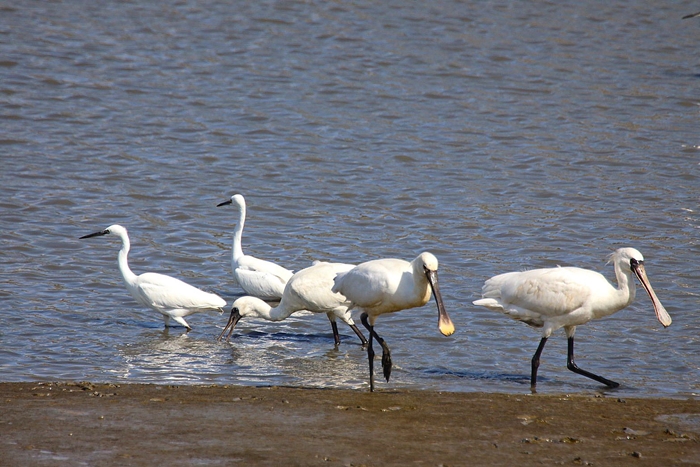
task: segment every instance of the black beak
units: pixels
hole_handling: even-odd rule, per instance
[[[236,325],[241,318],[242,317],[237,307],[232,307],[230,316],[228,321],[225,327],[220,335],[217,339],[217,342],[221,340],[226,332],[229,331],[226,337],[227,342],[230,338]]]
[[[232,204],[232,200],[230,199],[221,203],[217,204],[217,207],[223,206],[228,204]]]
[[[80,239],[84,239],[93,237],[106,235],[109,234],[109,230],[102,230],[104,231],[100,231],[85,235],[79,238]]]

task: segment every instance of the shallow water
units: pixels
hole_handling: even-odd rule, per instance
[[[529,392],[529,364],[540,333],[498,314],[471,305],[486,278],[505,271],[560,265],[584,266],[614,277],[605,257],[619,246],[634,246],[644,253],[651,283],[675,322],[663,330],[641,288],[633,305],[613,316],[578,328],[576,353],[579,366],[623,383],[612,395],[687,396],[700,392],[698,302],[698,227],[700,65],[691,53],[700,33],[700,20],[679,20],[687,11],[682,3],[635,5],[624,2],[548,2],[508,4],[438,0],[427,6],[402,2],[192,2],[24,2],[21,7],[4,6],[0,15],[0,151],[1,265],[0,362],[4,381],[71,380],[174,383],[222,383],[367,388],[366,357],[349,328],[341,326],[343,345],[334,351],[329,324],[324,316],[298,316],[281,323],[241,321],[230,344],[215,341],[228,316],[201,314],[187,318],[194,330],[185,336],[182,328],[163,329],[161,316],[136,304],[124,289],[116,267],[117,239],[106,237],[78,241],[78,237],[119,222],[130,230],[132,270],[165,272],[222,295],[229,304],[242,293],[230,279],[230,249],[235,210],[215,205],[238,191],[249,201],[243,251],[299,271],[315,260],[358,262],[379,257],[412,258],[425,249],[439,257],[441,292],[458,331],[447,339],[437,332],[435,304],[378,319],[377,330],[391,345],[395,367],[391,382],[378,388],[420,388],[453,391]],[[566,340],[561,330],[547,343],[540,372],[539,392],[596,392],[602,387],[565,369]]]

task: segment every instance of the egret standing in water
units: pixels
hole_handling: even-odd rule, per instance
[[[284,268],[272,262],[245,255],[242,250],[242,234],[246,217],[246,203],[244,197],[239,194],[235,194],[228,200],[218,204],[217,207],[232,204],[238,207],[239,213],[239,220],[235,227],[233,237],[232,260],[232,270],[235,280],[247,294],[264,300],[277,301],[281,299],[286,284],[293,275],[293,271]]]
[[[391,373],[392,363],[388,344],[374,331],[374,324],[379,315],[425,305],[429,300],[432,292],[436,300],[438,311],[438,328],[443,335],[448,336],[454,332],[454,326],[445,310],[438,285],[437,273],[438,259],[429,252],[423,252],[411,262],[390,258],[374,260],[363,263],[348,271],[337,275],[332,291],[342,293],[351,303],[350,309],[358,308],[362,312],[361,321],[370,333],[368,348],[368,353],[370,380],[370,391],[374,391],[374,377],[373,364],[374,360],[373,337],[383,347],[382,360],[383,373],[388,383]]]
[[[535,392],[540,356],[547,340],[555,330],[564,327],[568,341],[567,366],[571,371],[595,380],[612,388],[619,387],[618,383],[578,368],[574,361],[574,334],[577,326],[598,318],[608,316],[630,305],[635,297],[636,288],[633,275],[637,277],[651,299],[657,318],[665,328],[671,324],[671,319],[654,292],[645,272],[643,255],[634,248],[620,248],[611,255],[610,260],[613,264],[618,284],[617,288],[610,284],[603,275],[593,271],[574,267],[559,267],[507,273],[495,276],[486,281],[482,290],[483,298],[472,303],[500,312],[534,327],[542,328],[542,337],[531,363],[531,390]]]
[[[186,328],[188,332],[192,329],[183,318],[197,312],[212,311],[222,312],[227,302],[215,294],[205,292],[178,279],[166,275],[155,273],[145,273],[138,276],[132,272],[128,265],[127,258],[130,248],[130,242],[126,228],[115,224],[104,230],[80,237],[82,239],[107,235],[115,235],[121,239],[122,245],[118,255],[118,266],[127,289],[137,302],[162,314],[164,319],[165,326],[168,326],[170,317]]]
[[[271,321],[280,321],[285,319],[295,312],[304,310],[316,313],[326,313],[331,323],[336,347],[341,343],[336,322],[336,317],[349,325],[364,345],[368,342],[355,324],[348,309],[350,304],[343,295],[332,291],[335,276],[339,273],[352,269],[354,265],[338,263],[317,262],[311,266],[295,273],[287,283],[279,305],[274,308],[262,300],[255,297],[247,296],[239,298],[233,303],[230,318],[219,339],[229,330],[227,340],[231,335],[235,326],[241,318],[247,316],[258,317]]]

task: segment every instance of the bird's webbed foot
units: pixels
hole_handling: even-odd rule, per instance
[[[389,381],[393,364],[391,358],[390,350],[388,346],[382,340],[381,344],[383,349],[382,358],[381,363],[382,361],[383,373],[385,378],[388,383]]]

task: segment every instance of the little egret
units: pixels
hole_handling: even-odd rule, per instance
[[[368,342],[355,324],[348,309],[349,303],[342,294],[331,292],[335,276],[339,273],[352,269],[355,265],[323,262],[316,262],[311,266],[295,273],[287,283],[279,305],[274,308],[259,298],[248,296],[238,298],[233,304],[229,321],[219,337],[219,341],[228,330],[227,341],[233,332],[234,328],[240,319],[247,316],[258,317],[271,321],[280,321],[285,319],[295,312],[304,310],[316,313],[326,313],[331,323],[336,347],[341,343],[336,322],[336,317],[349,325],[364,345]]]
[[[485,282],[482,291],[483,298],[472,303],[500,312],[534,327],[542,328],[542,337],[531,363],[531,390],[535,392],[540,356],[547,340],[554,330],[564,327],[568,339],[567,368],[574,372],[595,380],[612,388],[619,387],[618,383],[578,368],[574,361],[574,335],[576,327],[595,319],[611,315],[631,304],[635,297],[636,290],[633,275],[637,277],[650,296],[657,318],[665,328],[671,324],[671,319],[654,292],[646,275],[643,257],[640,252],[632,248],[620,248],[609,257],[614,266],[618,287],[611,285],[602,274],[589,270],[573,267],[558,267],[506,273],[492,277]]]
[[[239,213],[239,220],[235,227],[233,237],[232,260],[232,271],[235,280],[247,294],[264,300],[277,301],[281,299],[286,283],[293,276],[293,271],[284,268],[272,262],[259,259],[249,255],[245,255],[242,250],[242,234],[246,217],[246,203],[244,197],[239,194],[235,194],[228,200],[218,204],[217,207],[232,204],[238,207]]]
[[[166,275],[155,273],[145,273],[138,276],[132,272],[128,265],[127,258],[130,248],[130,242],[126,228],[116,224],[110,226],[106,229],[80,237],[82,239],[107,235],[115,235],[121,239],[122,245],[118,255],[118,266],[127,289],[137,302],[162,314],[167,328],[170,317],[186,328],[188,333],[191,329],[184,317],[198,312],[213,311],[223,312],[226,302],[216,294],[205,292],[178,279]]]
[[[348,271],[337,275],[332,291],[342,293],[351,303],[350,309],[358,308],[362,312],[361,321],[370,333],[368,348],[368,353],[370,380],[370,391],[374,391],[374,373],[373,369],[374,353],[372,346],[373,337],[383,348],[382,360],[383,373],[388,383],[390,377],[392,365],[389,347],[384,340],[374,330],[375,321],[379,315],[425,305],[429,300],[432,292],[437,303],[439,331],[447,337],[454,332],[454,326],[445,310],[438,285],[437,271],[438,259],[429,252],[423,252],[411,262],[399,259],[389,258],[373,260],[363,263]]]

